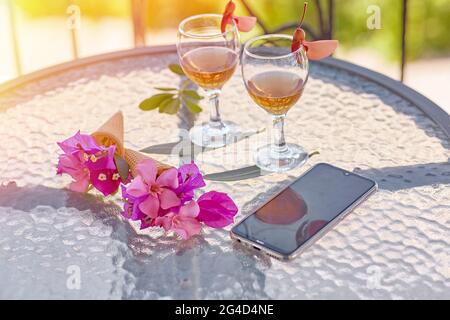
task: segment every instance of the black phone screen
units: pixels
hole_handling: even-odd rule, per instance
[[[318,164],[274,198],[233,228],[234,233],[253,242],[257,242],[270,249],[285,255],[290,255],[318,232],[376,186],[374,181],[327,164]]]

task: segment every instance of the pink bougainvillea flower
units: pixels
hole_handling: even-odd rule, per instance
[[[147,216],[140,210],[139,205],[145,200],[145,196],[143,197],[137,198],[127,193],[125,185],[121,185],[122,195],[124,201],[124,205],[123,209],[122,216],[127,219],[134,220],[132,221],[140,220],[140,228],[141,230],[149,227],[156,226],[155,219],[152,219]]]
[[[65,154],[60,155],[57,170],[57,174],[68,173],[74,180],[69,187],[72,191],[86,192],[91,184],[106,196],[114,193],[122,182],[114,161],[115,145],[109,147],[99,146],[91,136],[82,134],[78,131],[75,135],[59,143],[58,144]]]
[[[91,170],[105,170],[107,169],[116,171],[116,166],[114,160],[115,149],[115,145],[106,148],[102,146],[96,151],[92,150],[83,152],[80,152],[87,167]]]
[[[201,224],[197,217],[199,213],[200,209],[198,205],[195,200],[191,200],[179,209],[179,214],[173,212],[169,213],[163,217],[159,218],[161,225],[166,231],[171,230],[178,234],[181,238],[185,240],[189,238],[194,235],[199,234],[201,230]]]
[[[178,196],[181,200],[183,202],[189,201],[193,199],[194,193],[195,190],[203,187],[206,185],[202,175],[198,167],[193,163],[182,165],[178,170],[178,176],[179,186],[175,191]]]
[[[60,175],[66,173],[76,180],[82,179],[88,172],[85,167],[83,162],[76,156],[68,154],[61,154],[58,161],[57,168],[57,174]],[[89,178],[89,175],[86,176]]]
[[[57,174],[60,175],[66,173],[70,175],[74,180],[69,186],[70,190],[78,192],[86,192],[88,189],[90,184],[89,171],[82,161],[76,156],[68,154],[61,154],[59,158],[57,169]]]
[[[134,197],[128,194],[126,190],[126,186],[125,185],[121,185],[122,196],[124,200],[124,209],[122,213],[122,216],[127,219],[133,220],[134,221],[143,219],[145,216],[139,208],[139,204],[140,204],[139,198]]]
[[[174,168],[168,169],[164,171],[157,177],[157,167],[154,161],[150,159],[144,159],[135,167],[138,174],[129,184],[126,189],[127,193],[136,198],[145,197],[145,200],[139,204],[139,209],[146,215],[151,218],[156,218],[160,208],[167,209],[181,205],[181,201],[173,190],[178,187],[178,171]]]
[[[198,201],[198,205],[200,209],[198,217],[196,217],[210,227],[217,228],[222,228],[232,223],[234,218],[238,211],[237,207],[233,201],[227,194],[215,191],[211,191],[206,193],[199,197]]]
[[[87,167],[91,170],[116,169],[114,161],[115,145],[106,148],[98,145],[93,137],[89,135],[83,134],[81,134],[79,130],[75,135],[57,144],[67,154],[79,156],[81,162],[85,162]]]
[[[120,175],[117,170],[107,169],[101,170],[94,170],[90,171],[90,178],[92,185],[106,196],[115,193],[118,189],[122,181]]]
[[[167,231],[173,231],[185,240],[200,233],[203,224],[216,228],[221,228],[232,223],[238,209],[230,197],[223,193],[213,191],[203,194],[197,202],[193,199],[195,190],[204,186],[205,182],[197,166],[193,163],[183,165],[177,170],[173,168],[164,171],[158,176],[156,163],[150,159],[144,159],[136,167],[136,176],[126,185],[122,185],[122,196],[124,200],[124,209],[122,214],[124,218],[140,222],[140,228],[159,227]]]
[[[231,23],[234,20],[239,31],[243,32],[247,32],[253,29],[257,21],[256,17],[249,16],[245,16],[237,17],[239,16],[234,16],[234,12],[236,7],[233,1],[230,0],[227,4],[224,11],[223,16],[221,23],[221,31],[223,34],[226,30],[226,25]]]
[[[87,166],[90,170],[90,176],[92,185],[106,196],[114,193],[118,191],[119,187],[122,183],[125,184],[130,182],[131,178],[130,172],[128,172],[128,178],[125,180],[123,180],[116,166],[114,158],[116,148],[115,144],[101,151],[103,152],[106,150],[107,154],[106,158],[96,161],[101,164],[104,159],[104,166],[99,166],[97,170],[95,166],[88,162]]]
[[[73,154],[78,151],[82,150],[87,151],[96,150],[100,149],[94,138],[91,135],[81,134],[79,130],[75,135],[61,142],[57,143],[63,151],[67,154]]]

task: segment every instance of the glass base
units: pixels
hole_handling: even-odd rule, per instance
[[[287,149],[281,152],[277,152],[273,150],[271,145],[266,145],[257,149],[255,156],[255,161],[257,166],[263,170],[273,172],[284,172],[303,165],[305,164],[308,158],[308,155],[302,147],[295,144],[287,144]]]
[[[204,123],[198,126],[195,126],[190,130],[189,135],[192,142],[198,146],[214,148],[222,147],[229,144],[233,143],[238,138],[240,134],[240,130],[238,126],[234,123],[229,121],[222,121],[222,126],[213,126],[209,123]]]

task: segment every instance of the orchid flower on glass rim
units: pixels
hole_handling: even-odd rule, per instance
[[[223,34],[226,30],[226,26],[233,21],[235,22],[238,30],[242,32],[247,32],[251,31],[256,24],[257,20],[256,17],[250,16],[234,16],[234,12],[236,8],[236,6],[232,0],[230,0],[227,4],[224,11],[223,16],[221,23],[221,31]]]

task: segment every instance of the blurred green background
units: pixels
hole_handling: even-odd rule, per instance
[[[401,0],[335,0],[335,28],[334,37],[340,40],[341,50],[349,50],[355,47],[365,47],[377,51],[389,60],[394,61],[400,58]],[[407,56],[409,60],[427,57],[446,56],[450,55],[450,0],[409,0]],[[180,20],[190,15],[207,12],[221,12],[227,0],[148,0],[147,23],[149,32],[160,29],[175,28]],[[304,0],[247,0],[247,2],[271,29],[284,23],[297,20],[301,12]],[[77,0],[71,2],[80,6],[83,16],[94,19],[98,19],[107,16],[130,18],[130,0]],[[29,18],[41,18],[45,16],[65,16],[67,7],[70,1],[64,0],[14,0],[15,5]],[[367,30],[366,21],[369,15],[366,11],[369,5],[378,5],[381,10],[381,30]],[[317,28],[318,19],[314,1],[309,1],[309,9],[306,19],[307,23]],[[238,8],[238,13],[245,13],[243,6],[236,0]],[[254,33],[261,33],[261,30],[255,30]],[[325,5],[326,1],[321,2]]]
[[[0,83],[21,75],[70,60],[104,53],[128,49],[145,44],[149,46],[176,43],[176,29],[180,21],[186,17],[202,13],[222,13],[227,0],[146,0],[147,8],[138,10],[135,16],[140,17],[141,11],[146,20],[144,33],[134,33],[133,18],[132,2],[141,4],[144,0],[0,0]],[[376,71],[396,79],[401,79],[401,50],[402,0],[334,0],[334,37],[341,43],[333,56]],[[450,112],[450,92],[447,87],[450,80],[450,0],[408,0],[408,11],[406,65],[403,79],[404,83],[430,98]],[[298,22],[305,0],[245,0],[271,32],[282,24]],[[308,0],[309,7],[305,22],[314,32],[319,33],[319,21],[316,0]],[[369,29],[367,23],[375,13],[367,10],[374,7],[380,9],[381,29]],[[248,33],[241,33],[242,42],[264,31],[258,27]],[[73,29],[71,8],[81,12],[79,24]],[[242,0],[235,0],[238,15],[248,15]],[[327,16],[327,0],[320,0],[325,21]]]

